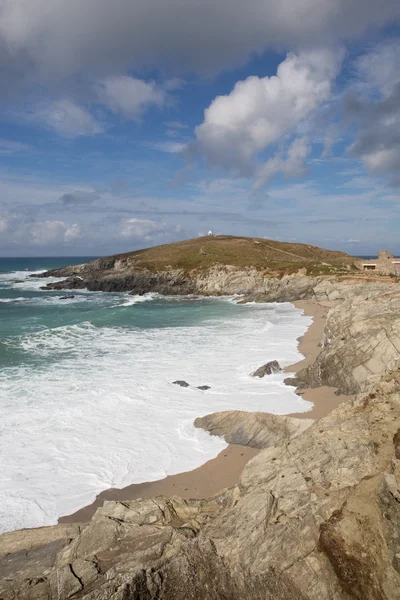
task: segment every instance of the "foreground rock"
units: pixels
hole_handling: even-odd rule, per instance
[[[303,388],[327,385],[338,388],[342,394],[356,394],[367,389],[374,383],[379,382],[384,375],[394,369],[400,357],[400,286],[385,285],[366,287],[355,297],[345,298],[334,306],[328,313],[322,350],[314,364],[298,373],[295,378],[291,378],[288,382]]]
[[[223,411],[225,412],[213,413],[197,419],[194,421],[195,427],[201,428],[207,431],[212,435],[223,437],[227,443],[243,445],[261,449],[283,444],[288,442],[303,432],[315,422],[311,419],[300,419],[289,417],[275,415],[267,413],[252,413],[240,411]]]
[[[278,361],[274,360],[275,361],[271,361],[260,367],[250,375],[253,377],[257,377],[262,378],[266,375],[268,375],[282,371]]]

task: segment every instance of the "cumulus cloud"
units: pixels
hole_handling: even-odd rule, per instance
[[[66,242],[70,242],[80,237],[81,235],[81,231],[80,227],[76,224],[73,224],[65,230],[64,235],[64,241]]]
[[[302,176],[306,173],[305,161],[311,150],[311,146],[307,137],[301,137],[294,140],[288,149],[286,157],[281,153],[268,160],[264,165],[257,170],[255,182],[253,188],[259,190],[276,175],[280,173],[288,178]]]
[[[166,223],[157,222],[150,220],[145,220],[134,218],[128,218],[130,219],[123,220],[121,224],[121,235],[126,238],[139,238],[150,239],[150,235],[164,230],[166,226]]]
[[[313,0],[250,0],[244,4],[242,0],[204,0],[200,3],[196,0],[134,0],[84,0],[15,0],[0,0],[0,43],[3,68],[9,74],[35,71],[40,74],[61,76],[83,72],[88,69],[104,74],[121,73],[129,66],[152,65],[166,65],[186,69],[217,69],[245,61],[252,52],[261,51],[266,47],[291,48],[319,43],[327,44],[363,33],[369,28],[381,26],[391,20],[400,17],[400,6],[398,0]]]
[[[167,238],[172,234],[179,234],[181,230],[181,225],[171,225],[164,222],[150,220],[148,219],[129,218],[123,220],[121,223],[121,229],[120,233],[123,238],[135,240],[141,240],[150,241],[155,237],[162,236]]]
[[[58,242],[70,242],[80,236],[80,228],[76,225],[69,226],[64,221],[52,221],[48,220],[43,222],[38,221],[33,224],[30,229],[31,237],[33,243],[39,245],[43,245],[43,246]]]
[[[165,103],[167,96],[166,92],[153,81],[148,82],[128,76],[113,76],[106,79],[97,85],[97,91],[100,101],[114,113],[120,113],[128,118],[137,118],[143,113],[145,109],[152,105],[160,107]]]
[[[209,165],[232,169],[244,174],[249,174],[253,169],[252,161],[256,155],[278,140],[284,135],[292,131],[330,96],[333,78],[337,75],[343,53],[326,50],[314,50],[297,54],[289,53],[286,58],[278,67],[276,76],[260,78],[253,76],[237,83],[229,95],[217,97],[205,111],[204,121],[195,131],[197,140],[195,148],[206,160]]]

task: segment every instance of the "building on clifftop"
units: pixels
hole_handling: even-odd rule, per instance
[[[379,251],[377,259],[360,260],[355,263],[355,266],[361,270],[366,271],[374,271],[384,275],[400,275],[400,258],[397,258],[392,254],[384,250]]]

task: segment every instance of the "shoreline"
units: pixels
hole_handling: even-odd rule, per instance
[[[162,495],[168,497],[176,495],[186,499],[205,499],[217,494],[221,491],[237,484],[244,466],[261,450],[243,446],[231,444],[217,456],[196,469],[190,471],[168,476],[160,480],[129,485],[122,488],[110,488],[105,490],[98,495],[93,503],[71,514],[60,517],[58,523],[70,523],[85,522],[91,519],[97,508],[107,500],[128,501],[139,499],[146,499]],[[293,301],[295,307],[303,310],[304,316],[310,316],[314,319],[304,335],[298,338],[298,350],[305,358],[283,369],[287,373],[295,373],[313,363],[320,352],[326,318],[330,307],[329,303],[319,302],[315,300]],[[302,390],[297,393],[305,400],[313,403],[312,409],[302,413],[292,413],[285,416],[319,420],[330,412],[343,401],[348,400],[350,396],[341,396],[335,395],[336,388],[322,387],[313,389]]]

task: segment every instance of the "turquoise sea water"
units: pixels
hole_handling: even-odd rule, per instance
[[[311,406],[283,384],[283,375],[279,374],[256,381],[248,375],[267,360],[276,359],[285,365],[298,360],[297,340],[311,322],[290,304],[238,305],[233,298],[173,298],[149,294],[140,297],[122,293],[93,293],[85,291],[40,291],[46,280],[28,277],[42,270],[86,262],[88,258],[0,259],[0,531],[54,523],[60,515],[67,514],[91,502],[101,490],[160,478],[197,467],[216,455],[226,444],[193,427],[194,418],[211,412],[234,409],[267,411],[281,414],[306,410]],[[172,383],[176,379],[185,379],[191,387],[181,389]],[[197,385],[212,386],[207,392],[199,391]],[[62,295],[74,295],[74,299],[62,300]]]

